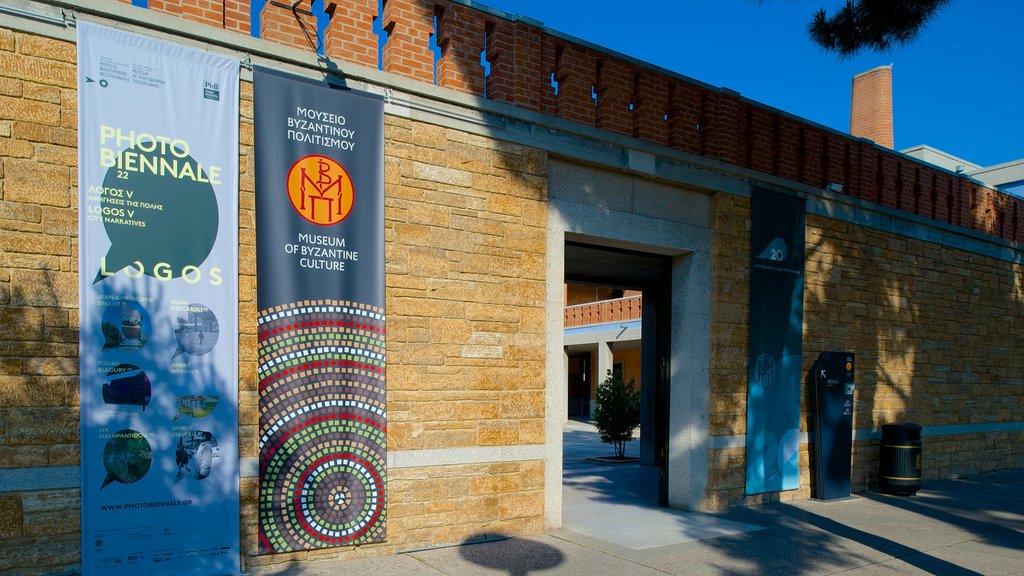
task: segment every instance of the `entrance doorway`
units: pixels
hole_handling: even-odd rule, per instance
[[[602,308],[625,307],[622,296],[632,293],[640,301],[635,320],[630,313],[593,318],[596,322],[565,329],[566,377],[569,418],[585,419],[592,409],[590,404],[595,388],[616,365],[613,353],[617,348],[623,356],[639,342],[639,377],[641,400],[640,436],[637,440],[638,465],[647,469],[627,474],[602,474],[601,482],[629,481],[635,484],[618,488],[636,494],[644,500],[668,505],[667,447],[668,443],[668,360],[670,329],[671,257],[569,241],[565,243],[564,282],[568,285],[603,287],[612,298],[602,301]],[[562,442],[566,450],[563,454],[564,470],[579,469],[579,455],[568,454],[568,449],[590,451],[581,447],[587,431],[575,425]],[[571,483],[563,476],[563,486]]]
[[[659,503],[678,508],[699,509],[707,495],[708,455],[712,445],[708,420],[711,378],[712,288],[712,209],[714,195],[695,188],[654,180],[648,175],[549,157],[548,188],[546,307],[547,339],[545,450],[545,525],[553,529],[564,524],[563,432],[567,421],[568,394],[567,367],[569,354],[564,332],[565,282],[643,291],[641,348],[643,389],[641,436],[638,445],[645,469],[657,472],[655,493]],[[591,363],[592,381],[601,378],[595,360]],[[645,154],[629,154],[628,160],[644,160]]]

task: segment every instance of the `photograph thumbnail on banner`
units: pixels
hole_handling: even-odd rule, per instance
[[[238,418],[238,185],[239,61],[78,20],[80,381],[82,525],[82,572],[93,575],[240,574]]]
[[[384,541],[386,534],[386,439],[384,272],[383,105],[378,97],[258,67],[254,68],[259,406],[259,553],[268,554]]]

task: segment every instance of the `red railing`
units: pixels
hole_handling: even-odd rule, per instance
[[[642,295],[628,297],[570,306],[564,308],[564,327],[568,328],[588,325],[642,319]]]

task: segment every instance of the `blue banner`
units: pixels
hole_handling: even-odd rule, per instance
[[[97,575],[240,574],[238,434],[238,282],[238,61],[78,21],[80,366],[82,527],[82,572]]]
[[[750,306],[746,451],[746,494],[798,489],[799,485],[798,459],[802,355],[805,218],[805,200],[795,196],[754,188],[752,196]]]

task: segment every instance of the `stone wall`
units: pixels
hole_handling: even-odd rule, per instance
[[[998,432],[998,425],[1018,421],[1024,401],[1024,357],[1020,356],[1019,327],[1024,320],[1024,267],[1020,264],[812,215],[807,225],[804,360],[808,369],[819,351],[838,349],[857,352],[854,428],[859,431],[878,430],[883,424],[910,421],[924,426],[924,479],[955,477],[1020,466],[1024,452],[1019,448],[1024,431]],[[865,489],[877,479],[877,441],[872,439],[856,442],[852,481],[855,489]]]
[[[879,448],[878,431],[883,424],[910,421],[924,426],[923,475],[925,479],[959,477],[1024,465],[1023,430],[1000,430],[1000,425],[1017,422],[1024,399],[1024,364],[1015,327],[1024,321],[1024,265],[811,214],[807,216],[803,346],[804,374],[809,373],[819,351],[849,350],[857,353],[854,416],[855,438],[851,477],[853,490],[865,490],[877,483]],[[749,283],[750,201],[744,198],[719,194],[714,203],[715,249],[710,436],[724,438],[745,435]],[[813,447],[804,441],[799,450],[800,490],[744,498],[745,447],[718,448],[710,452],[707,507],[714,510],[737,503],[810,498]],[[801,406],[801,431],[810,432],[814,417],[809,390],[804,389]]]
[[[75,45],[0,28],[0,263],[0,468],[59,467],[79,464],[78,376],[77,173],[76,52]],[[0,488],[0,573],[18,567],[34,574],[76,564],[80,554],[79,489],[43,489],[26,492],[9,492]]]
[[[596,143],[594,126],[664,146],[665,159],[695,163],[700,194],[712,194],[712,300],[706,508],[810,496],[811,445],[800,449],[801,489],[747,499],[743,494],[749,286],[750,201],[741,194],[754,181],[805,192],[835,178],[856,198],[857,218],[875,210],[918,218],[926,228],[961,240],[939,244],[848,222],[856,218],[808,215],[804,350],[805,370],[820,350],[847,349],[858,353],[853,487],[859,490],[872,483],[877,467],[879,425],[907,419],[925,425],[925,478],[959,476],[1024,465],[1019,415],[1024,407],[1024,360],[1017,337],[1024,314],[1023,266],[969,249],[982,234],[1019,242],[1018,204],[955,176],[767,110],[727,93],[650,71],[526,24],[478,14],[450,1],[389,0],[387,15],[408,38],[392,46],[391,73],[428,80],[422,62],[403,75],[398,63],[417,56],[428,15],[439,15],[448,43],[441,87],[488,97],[559,117],[530,136],[539,145],[556,139],[571,119],[589,122],[583,132]],[[388,320],[388,447],[397,462],[389,471],[389,541],[382,545],[255,558],[256,478],[242,478],[242,536],[246,562],[261,563],[391,553],[409,548],[461,542],[483,532],[523,534],[544,530],[545,467],[537,449],[518,459],[503,457],[504,450],[558,443],[545,435],[546,411],[546,230],[548,209],[548,151],[454,129],[391,113],[385,117],[386,293]],[[79,464],[77,206],[77,104],[74,42],[0,27],[0,471],[6,479],[23,472],[37,484],[16,489],[0,484],[0,572],[45,573],[77,569],[80,555],[80,504],[76,478],[61,477]],[[240,136],[240,457],[257,456],[256,303],[252,85],[242,82]],[[508,49],[483,82],[458,65],[472,52],[456,46],[468,26],[470,41]],[[629,129],[624,81],[672,110],[668,129],[642,106]],[[153,2],[165,14],[217,25],[207,0]],[[332,14],[365,32],[376,3],[361,1],[335,5]],[[225,29],[246,33],[247,3],[232,2],[220,17]],[[557,62],[563,89],[558,102],[536,81]],[[593,109],[586,77],[602,87],[603,108]],[[478,464],[444,459],[450,449],[478,457]],[[567,99],[585,92],[589,111]],[[804,394],[802,431],[808,431],[809,404]],[[664,187],[662,181],[631,173],[630,178]],[[684,131],[695,120],[715,130]],[[373,53],[359,53],[357,63],[372,63]],[[1020,246],[1000,243],[1018,259]]]
[[[712,201],[713,254],[710,388],[709,409],[709,434],[710,438],[742,436],[746,431],[747,371],[747,354],[749,327],[749,277],[750,225],[750,200],[726,194],[717,194]],[[710,510],[719,510],[739,502],[743,497],[745,485],[745,447],[735,447],[709,450],[708,482],[704,507]]]
[[[546,198],[546,153],[391,115],[385,119],[386,239],[386,300],[388,320],[389,451],[540,445],[544,443],[544,302]],[[3,241],[0,250],[0,468],[38,469],[79,464],[77,218],[77,121],[75,44],[0,27],[0,231]],[[518,535],[543,530],[543,465],[536,461],[504,462],[495,454],[494,463],[394,468],[390,474],[389,541],[382,548],[389,551],[462,541],[483,530]],[[50,572],[75,567],[80,555],[80,506],[78,489],[7,491],[0,487],[0,571]],[[239,350],[240,457],[257,457],[258,418],[252,84],[242,82],[240,111]],[[242,528],[245,553],[256,548],[256,478],[242,478]],[[290,561],[304,554],[250,558],[249,562]],[[385,553],[368,546],[348,554]],[[307,555],[315,558],[339,553],[333,550]]]

